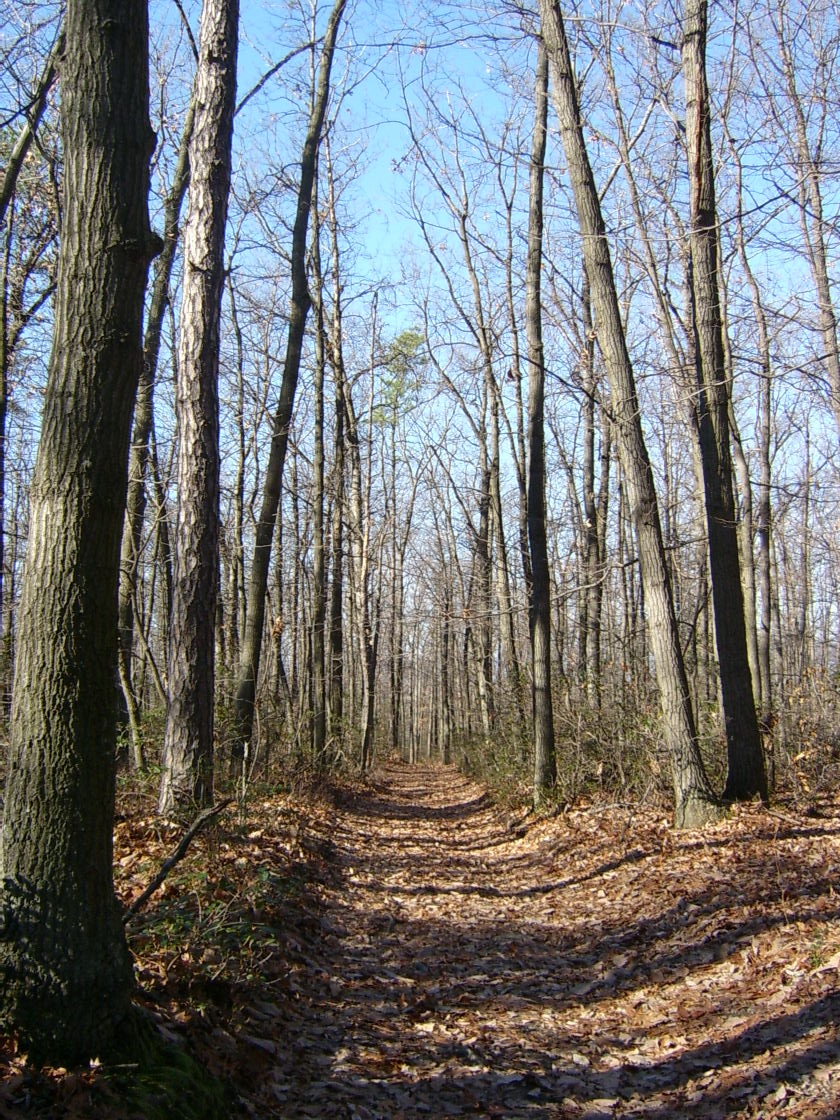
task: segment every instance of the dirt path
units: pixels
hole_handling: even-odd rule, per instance
[[[618,809],[580,811],[527,828],[510,823],[476,787],[450,769],[391,767],[338,808],[323,840],[332,848],[337,882],[325,889],[321,929],[294,978],[296,1002],[278,1044],[272,1092],[279,1114],[291,1120],[400,1120],[463,1116],[521,1118],[598,1117],[840,1116],[837,967],[840,957],[840,912],[834,890],[840,853],[840,819],[786,822],[750,808],[702,834],[675,835],[661,816]]]

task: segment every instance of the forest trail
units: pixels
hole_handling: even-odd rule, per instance
[[[479,788],[452,769],[388,765],[366,786],[342,794],[335,812],[315,828],[335,870],[323,887],[318,928],[294,972],[269,1077],[262,1085],[260,1114],[323,1120],[405,1120],[465,1116],[520,1118],[693,1117],[831,1118],[840,1115],[839,993],[840,909],[834,890],[840,854],[840,823],[834,806],[815,819],[782,818],[748,806],[703,833],[674,833],[661,812],[612,807],[574,809],[551,821],[511,821]]]

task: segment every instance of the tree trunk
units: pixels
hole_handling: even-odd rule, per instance
[[[332,579],[330,586],[328,631],[329,643],[329,726],[331,737],[340,741],[343,736],[344,708],[343,692],[344,678],[344,641],[343,618],[344,588],[344,528],[345,506],[345,407],[343,378],[335,369],[335,401],[332,515],[330,542]]]
[[[556,781],[555,743],[551,689],[551,624],[550,579],[546,532],[544,401],[545,375],[542,327],[541,280],[543,237],[543,191],[548,109],[548,59],[544,46],[539,44],[535,88],[535,115],[530,167],[528,246],[526,270],[526,328],[529,376],[528,409],[528,464],[527,519],[530,558],[529,613],[532,671],[532,709],[534,748],[533,802],[538,809]]]
[[[749,664],[733,490],[729,422],[729,388],[726,375],[718,275],[719,254],[709,102],[705,68],[707,0],[686,0],[684,14],[683,64],[686,106],[686,132],[690,193],[691,296],[698,402],[697,406],[717,650],[728,760],[725,800],[745,800],[757,794],[766,802],[768,795],[764,758],[758,725]]]
[[[652,471],[642,429],[634,376],[626,344],[600,202],[584,142],[575,79],[558,0],[540,0],[543,36],[551,65],[554,99],[578,215],[586,269],[590,281],[598,341],[609,377],[616,438],[638,543],[646,610],[663,708],[664,735],[671,756],[675,798],[675,819],[678,827],[696,827],[716,817],[719,811],[700,754],[666,562]]]
[[[66,17],[66,47],[62,72],[63,216],[57,302],[40,443],[30,497],[30,534],[21,605],[0,870],[2,1024],[36,1060],[71,1063],[93,1058],[107,1048],[129,1007],[133,972],[113,891],[112,860],[116,718],[117,585],[132,407],[140,373],[143,294],[155,241],[148,225],[149,158],[155,141],[148,122],[147,9],[141,0],[70,0]]]
[[[181,308],[176,413],[179,439],[177,473],[178,507],[175,535],[175,561],[168,669],[168,702],[158,811],[167,816],[179,807],[209,804],[212,800],[215,681],[215,633],[218,580],[219,510],[219,431],[218,398],[219,327],[224,271],[223,253],[231,173],[231,152],[235,101],[238,28],[238,0],[205,0],[201,20],[198,66],[195,81],[195,120],[189,147],[190,191],[184,234],[184,278]]]
[[[248,455],[247,438],[247,424],[245,416],[245,395],[248,376],[245,369],[245,341],[240,323],[238,299],[229,271],[227,283],[231,320],[236,346],[236,394],[235,417],[237,449],[236,470],[232,487],[232,509],[233,521],[230,545],[228,593],[229,601],[228,642],[226,668],[229,675],[238,667],[241,636],[244,629],[246,610],[244,578],[244,549],[246,501],[245,496],[245,485]]]
[[[318,215],[316,182],[313,191],[313,228],[312,271],[317,293],[315,297],[316,307],[313,438],[312,469],[312,516],[313,520],[311,598],[312,631],[311,640],[312,750],[317,765],[326,763],[327,726],[325,665],[326,649],[325,634],[327,599],[324,513],[325,501],[324,402],[326,344],[323,299],[323,281],[320,252],[320,223]]]
[[[333,343],[334,353],[345,382],[344,397],[346,408],[345,416],[349,470],[348,531],[353,573],[353,588],[359,641],[362,694],[361,704],[360,769],[365,773],[372,761],[373,748],[376,653],[376,612],[371,608],[370,503],[371,463],[369,442],[365,472],[362,464],[360,432],[342,355],[341,320],[337,318]],[[371,335],[370,388],[368,410],[368,441],[371,437],[374,392],[374,351],[377,333],[377,297],[374,293],[372,312]],[[336,311],[341,306],[336,298]],[[337,258],[337,242],[333,247]]]

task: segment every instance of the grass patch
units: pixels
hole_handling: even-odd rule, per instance
[[[183,1049],[162,1039],[152,1024],[136,1012],[132,1016],[109,1061],[102,1064],[100,1085],[103,1098],[111,1104],[117,1103],[131,1115],[141,1116],[146,1120],[227,1120],[238,1113],[236,1096],[231,1087],[210,1072]]]

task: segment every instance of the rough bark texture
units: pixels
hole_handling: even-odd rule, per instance
[[[66,17],[66,51],[62,66],[63,222],[54,331],[39,449],[30,497],[30,532],[21,606],[0,869],[3,877],[0,911],[1,1020],[35,1056],[61,1062],[85,1060],[106,1048],[129,1006],[133,975],[113,890],[112,851],[116,717],[117,582],[131,416],[141,365],[141,318],[148,263],[155,247],[148,221],[149,160],[154,140],[148,121],[147,12],[143,0],[70,0]]]
[[[534,749],[533,801],[538,807],[556,780],[556,766],[551,684],[550,651],[551,647],[550,580],[546,533],[544,408],[545,378],[541,307],[541,281],[543,230],[543,191],[548,109],[548,60],[544,47],[540,43],[535,86],[535,116],[530,169],[529,221],[526,277],[526,326],[529,374],[528,383],[528,458],[527,523],[530,555],[529,616],[532,663],[532,706]]]
[[[690,194],[691,289],[697,381],[697,408],[720,685],[728,758],[728,771],[724,797],[732,801],[757,795],[767,801],[767,782],[749,664],[732,477],[729,418],[729,388],[726,373],[718,275],[719,255],[708,93],[705,69],[707,0],[686,0],[684,11],[684,39],[682,55],[686,105],[686,132]]]
[[[325,32],[316,89],[302,153],[296,215],[292,233],[291,264],[292,293],[286,351],[280,393],[276,408],[262,502],[255,532],[255,543],[247,598],[248,613],[237,682],[236,707],[237,739],[235,749],[240,753],[252,735],[257,678],[259,674],[265,617],[265,604],[274,528],[280,501],[283,474],[307,318],[311,302],[306,279],[306,243],[318,151],[329,93],[331,67],[339,26],[347,0],[335,0]]]
[[[583,137],[575,78],[561,13],[557,0],[540,0],[542,34],[550,60],[554,101],[578,214],[586,270],[590,281],[597,337],[609,378],[616,440],[637,538],[647,620],[663,708],[663,732],[671,756],[675,798],[675,821],[678,827],[698,826],[719,814],[699,750],[666,561],[652,471],[642,431],[634,375],[626,345],[608,243],[597,190]]]
[[[231,170],[231,149],[236,86],[238,0],[205,0],[200,28],[199,59],[195,82],[195,116],[189,149],[190,183],[188,212],[184,232],[184,278],[181,310],[176,408],[179,441],[177,471],[178,499],[168,681],[168,701],[159,807],[161,814],[171,814],[176,806],[207,805],[212,800],[215,662],[215,629],[218,582],[219,508],[219,447],[218,380],[220,303],[224,278],[223,255]]]

